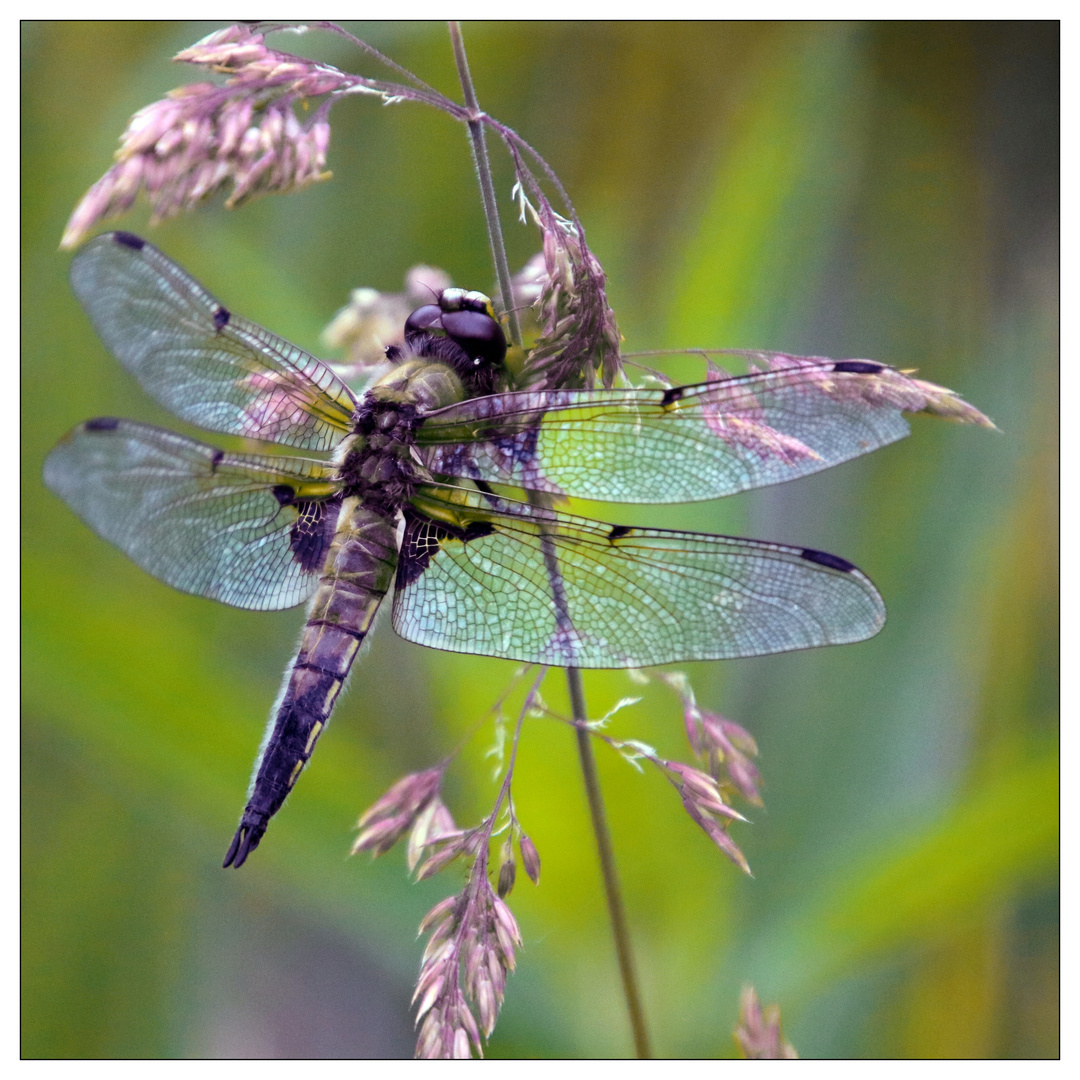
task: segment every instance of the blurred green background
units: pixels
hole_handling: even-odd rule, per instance
[[[748,535],[835,551],[869,572],[889,604],[889,624],[875,640],[839,649],[689,668],[701,703],[738,720],[759,738],[767,808],[733,831],[757,876],[745,879],[707,842],[658,775],[638,775],[601,746],[598,752],[655,1051],[669,1057],[729,1055],[741,985],[782,1006],[786,1033],[802,1056],[1053,1056],[1058,1052],[1057,395],[1058,32],[1056,24],[516,24],[467,24],[464,32],[481,104],[539,148],[566,183],[605,270],[627,348],[752,347],[888,361],[955,389],[998,422],[1000,433],[917,419],[910,440],[798,484],[686,508],[588,508],[606,519]],[[433,763],[481,720],[510,679],[514,664],[433,652],[398,640],[384,619],[303,781],[241,873],[221,871],[259,741],[303,613],[244,613],[169,591],[89,532],[40,482],[43,457],[59,436],[84,417],[111,413],[179,427],[108,357],[70,293],[58,242],[70,209],[105,168],[130,114],[198,73],[167,62],[212,24],[22,24],[22,1055],[30,1057],[410,1055],[413,1041],[408,1000],[422,950],[414,935],[422,913],[461,884],[459,870],[411,885],[401,856],[347,858],[354,818],[401,774]],[[227,213],[218,204],[153,230],[152,239],[233,308],[320,354],[319,331],[358,284],[396,290],[410,264],[433,262],[467,287],[491,288],[492,274],[465,136],[441,113],[356,99],[335,106],[330,183]],[[489,1052],[491,1056],[620,1056],[631,1051],[571,732],[555,722],[527,722],[515,803],[545,862],[539,889],[522,877],[510,900],[526,939]],[[447,33],[440,25],[379,23],[351,28],[447,93],[457,96]],[[686,760],[680,713],[672,695],[654,686],[612,728]],[[494,799],[486,726],[449,776],[447,798],[460,822],[478,821]],[[366,74],[382,74],[341,41],[315,34],[270,41]],[[492,145],[514,266],[536,250],[536,233],[514,223],[507,163]],[[621,672],[585,676],[593,716],[635,690]],[[147,211],[140,205],[121,226],[145,234]],[[545,696],[563,708],[565,687],[554,672]]]

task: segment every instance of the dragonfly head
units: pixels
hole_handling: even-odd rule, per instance
[[[437,302],[415,309],[405,322],[405,342],[416,356],[443,361],[453,368],[471,395],[492,393],[497,387],[507,348],[503,329],[495,318],[491,300],[482,293],[452,288],[441,291]]]

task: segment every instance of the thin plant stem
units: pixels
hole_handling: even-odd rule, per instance
[[[568,667],[567,677],[576,729],[579,754],[601,868],[609,914],[637,1057],[650,1059],[651,1053],[626,919],[590,736],[586,727],[587,717],[581,672]],[[510,274],[486,146],[484,127],[469,69],[459,22],[450,21],[449,28],[457,68],[469,116],[468,130],[503,307],[507,315],[512,342],[519,346],[523,343],[513,303]],[[530,503],[543,498],[530,493]],[[553,176],[549,167],[543,162],[545,169]]]
[[[522,343],[521,331],[514,306],[510,271],[501,228],[489,159],[487,153],[485,132],[469,69],[459,22],[451,21],[449,26],[455,59],[467,109],[471,115],[467,123],[474,164],[477,174],[501,300],[502,311],[506,314],[513,344],[520,347]]]
[[[592,745],[585,708],[581,670],[568,668],[567,675],[576,730],[579,755],[601,867],[608,909],[635,1048],[636,1055],[640,1060],[652,1057],[625,913]]]

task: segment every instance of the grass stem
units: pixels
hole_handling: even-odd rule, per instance
[[[626,919],[590,736],[585,726],[587,720],[581,672],[569,667],[567,677],[576,728],[579,754],[616,950],[637,1058],[651,1058],[651,1053]],[[473,118],[468,121],[469,136],[501,298],[501,308],[507,315],[512,341],[517,347],[522,345],[520,329],[513,305],[510,273],[497,206],[481,115],[470,74],[459,23],[451,21],[449,26],[455,59],[467,109]]]
[[[467,108],[472,116],[467,125],[472,153],[480,190],[500,295],[500,309],[507,317],[512,343],[520,348],[522,339],[516,311],[514,306],[510,271],[501,227],[486,142],[484,126],[479,119],[480,111],[472,82],[459,23],[452,20],[449,25],[455,60]]]
[[[652,1056],[626,918],[591,740],[591,735],[584,725],[587,719],[581,673],[578,669],[568,668],[567,676],[576,728],[579,756],[602,873],[608,909],[637,1058],[646,1059]]]

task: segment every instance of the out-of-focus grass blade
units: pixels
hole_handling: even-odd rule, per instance
[[[812,898],[782,926],[759,936],[766,944],[749,965],[754,974],[790,1002],[821,989],[824,983],[875,957],[931,937],[1015,893],[1018,886],[1052,879],[1058,858],[1058,754],[1054,752],[1033,757],[972,787],[953,809],[927,829],[900,838],[874,839],[871,851],[831,874]]]
[[[858,45],[859,31],[848,24],[790,24],[769,45],[764,60],[755,70],[754,86],[744,88],[745,106],[732,124],[691,240],[679,254],[675,309],[669,326],[671,343],[698,345],[722,341],[729,347],[784,348],[781,331],[801,311],[834,244],[836,226],[854,189],[867,100]]]

